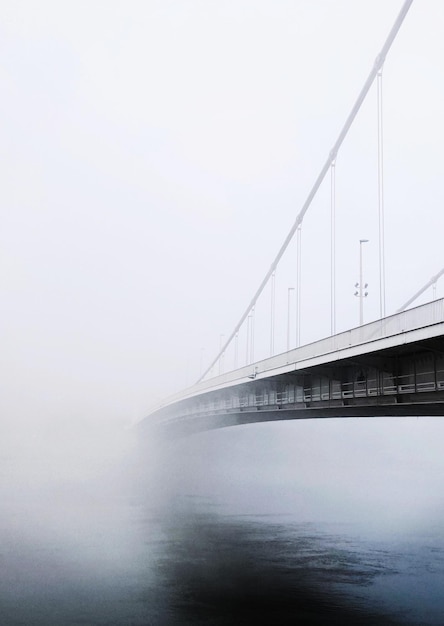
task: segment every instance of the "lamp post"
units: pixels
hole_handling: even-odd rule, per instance
[[[294,287],[289,287],[288,290],[288,296],[287,317],[287,351],[291,350],[290,349],[290,312],[291,296],[291,292],[296,290],[295,289]]]
[[[363,324],[363,299],[369,294],[363,290],[367,288],[368,284],[363,285],[363,265],[362,244],[366,243],[370,240],[364,239],[359,239],[360,247],[359,273],[359,283],[356,283],[355,286],[358,290],[353,294],[359,298],[359,325],[362,326]]]

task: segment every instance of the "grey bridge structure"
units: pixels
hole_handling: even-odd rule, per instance
[[[142,432],[156,430],[169,435],[178,435],[227,426],[277,420],[338,417],[444,415],[444,300],[440,299],[409,309],[414,300],[430,286],[434,288],[444,269],[437,274],[395,314],[387,316],[385,310],[384,232],[382,157],[382,68],[387,55],[413,0],[406,0],[367,78],[349,115],[292,227],[265,276],[233,331],[195,385],[167,399],[138,424]],[[378,199],[379,235],[380,319],[363,325],[362,309],[366,286],[362,278],[362,245],[367,239],[360,239],[361,251],[360,280],[355,286],[360,305],[360,326],[340,333],[336,333],[335,314],[335,168],[336,158],[344,140],[374,80],[378,87]],[[289,289],[296,292],[297,304],[300,308],[300,247],[301,225],[315,195],[329,170],[331,174],[331,336],[300,346],[298,320],[296,326],[296,347],[290,349],[289,331],[287,337],[287,351],[274,355],[274,307],[275,271],[294,234],[297,241],[297,287]],[[253,359],[254,323],[257,302],[268,284],[271,288],[271,347],[268,358],[257,360]],[[240,329],[246,330],[247,354],[245,366],[238,367],[238,342]],[[234,369],[224,373],[224,357],[229,346],[234,347]],[[299,308],[295,319],[300,320]],[[212,374],[218,368],[218,375]]]
[[[431,302],[291,350],[201,382],[167,400],[163,405],[156,408],[139,426],[143,429],[155,428],[171,435],[181,435],[221,427],[266,421],[296,419],[339,417],[444,415],[444,298]]]

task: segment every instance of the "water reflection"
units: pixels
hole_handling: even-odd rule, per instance
[[[321,533],[311,524],[300,524],[259,517],[254,519],[223,515],[181,508],[162,522],[165,535],[161,556],[156,564],[157,583],[170,590],[169,607],[170,624],[272,624],[395,624],[400,623],[388,611],[374,610],[368,600],[359,597],[359,591],[373,583],[374,579],[393,572],[389,558],[379,552],[363,552],[362,547],[338,535]]]
[[[444,623],[444,550],[441,491],[434,488],[439,483],[441,457],[429,455],[421,480],[429,489],[418,498],[419,489],[409,490],[415,467],[416,439],[409,438],[410,449],[404,454],[405,442],[396,448],[385,429],[385,460],[380,454],[379,476],[391,479],[390,492],[376,475],[374,460],[381,440],[355,437],[340,427],[358,451],[341,457],[342,465],[334,465],[327,453],[337,460],[340,443],[334,448],[332,437],[320,439],[331,426],[309,425],[286,432],[299,437],[282,437],[282,425],[273,426],[280,439],[272,446],[272,428],[217,432],[179,444],[151,462],[145,448],[137,468],[121,462],[104,473],[58,475],[55,480],[36,480],[27,459],[26,470],[1,486],[2,514],[0,521],[0,624],[7,626],[72,626],[80,624],[103,626],[161,626],[250,624],[437,625]],[[397,425],[393,441],[398,441],[400,429]],[[408,428],[424,432],[414,422]],[[439,427],[427,436],[437,438]],[[364,481],[366,471],[374,480]],[[374,504],[384,500],[385,508]]]
[[[363,544],[332,532],[319,531],[313,524],[299,524],[283,519],[223,515],[211,510],[213,503],[184,498],[178,505],[168,510],[148,509],[142,504],[98,502],[90,507],[88,522],[84,517],[85,510],[65,503],[53,521],[36,507],[27,521],[33,524],[39,519],[44,522],[45,532],[39,533],[32,527],[12,532],[3,527],[1,560],[3,573],[0,582],[2,625],[92,624],[114,626],[125,624],[140,625],[229,624],[398,624],[392,611],[373,609],[372,600],[361,593],[377,580],[396,573],[390,554],[363,548]],[[94,523],[91,510],[95,506]]]

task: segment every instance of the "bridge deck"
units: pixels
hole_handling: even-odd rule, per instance
[[[150,414],[144,423],[200,425],[197,429],[271,419],[289,419],[334,415],[411,414],[444,413],[444,298],[289,351],[202,382],[173,397]]]

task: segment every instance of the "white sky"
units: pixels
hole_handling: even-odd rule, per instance
[[[300,209],[400,9],[401,0],[188,0],[39,2],[3,0],[0,12],[0,168],[1,414],[7,419],[66,419],[134,422],[158,399],[198,378],[202,353],[205,365],[217,351],[220,334],[228,335],[259,284]],[[441,245],[443,226],[442,145],[444,3],[440,0],[415,0],[385,64],[384,80],[387,313],[394,311],[444,265]],[[338,331],[358,324],[358,302],[352,288],[358,277],[359,238],[371,239],[365,249],[365,275],[370,294],[365,304],[367,321],[378,316],[376,121],[376,94],[373,88],[340,153],[337,164]],[[329,334],[329,185],[325,184],[303,223],[303,342]],[[295,282],[295,250],[291,247],[277,276],[277,350],[285,348],[287,288]],[[268,299],[257,318],[257,356],[268,344]]]

